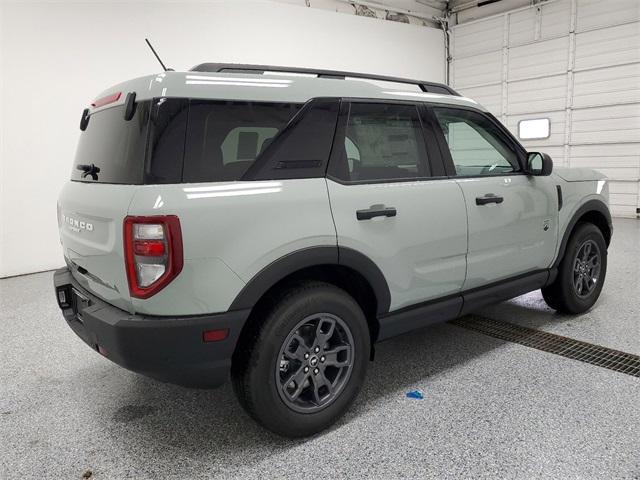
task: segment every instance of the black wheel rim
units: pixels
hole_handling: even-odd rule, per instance
[[[353,337],[349,328],[343,320],[335,315],[327,313],[320,313],[307,317],[295,326],[282,344],[275,367],[276,383],[280,397],[287,406],[295,411],[307,413],[324,409],[338,397],[350,378],[353,367],[354,351]]]
[[[573,285],[574,291],[578,297],[583,298],[588,297],[596,288],[598,284],[601,268],[601,253],[597,243],[592,240],[586,240],[579,248],[573,263]]]

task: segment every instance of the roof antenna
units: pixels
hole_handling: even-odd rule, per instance
[[[173,71],[173,69],[169,68],[166,67],[158,55],[148,39],[146,38],[145,37],[145,41],[158,61],[162,67],[164,71]]]

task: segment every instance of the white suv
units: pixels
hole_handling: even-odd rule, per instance
[[[486,109],[441,84],[358,74],[246,65],[203,64],[188,72],[166,72],[125,82],[107,90],[82,113],[80,142],[71,178],[60,194],[57,215],[67,268],[55,272],[56,297],[69,326],[91,347],[123,367],[165,381],[191,386],[217,386],[230,376],[242,405],[260,424],[284,436],[305,436],[325,428],[347,409],[360,388],[376,342],[436,322],[451,319],[488,304],[541,288],[548,305],[562,312],[579,313],[591,307],[601,293],[613,225],[607,205],[608,184],[602,175],[587,169],[555,169],[547,154],[528,153]]]

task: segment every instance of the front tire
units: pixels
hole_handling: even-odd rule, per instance
[[[599,297],[605,280],[607,265],[607,246],[602,233],[596,226],[590,223],[578,223],[568,242],[565,254],[559,266],[557,278],[552,284],[542,289],[543,298],[550,307],[562,313],[575,314],[583,313],[592,307]]]
[[[286,437],[303,437],[319,432],[335,422],[348,408],[357,395],[364,379],[370,350],[370,339],[366,319],[359,305],[344,291],[332,285],[321,282],[309,282],[286,291],[273,300],[262,312],[261,317],[241,340],[241,344],[233,359],[232,375],[234,389],[242,406],[258,422],[269,430]]]

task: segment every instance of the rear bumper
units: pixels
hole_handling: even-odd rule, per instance
[[[54,286],[57,299],[59,290],[65,291],[70,305],[65,308],[61,307],[64,318],[75,333],[92,348],[117,364],[132,371],[166,382],[193,387],[216,387],[228,379],[232,355],[242,328],[249,314],[248,309],[203,316],[173,317],[157,317],[131,314],[105,302],[80,287],[66,267],[54,273]],[[203,342],[203,331],[228,329],[228,335],[224,340],[207,343]],[[73,289],[76,293],[71,295]]]

